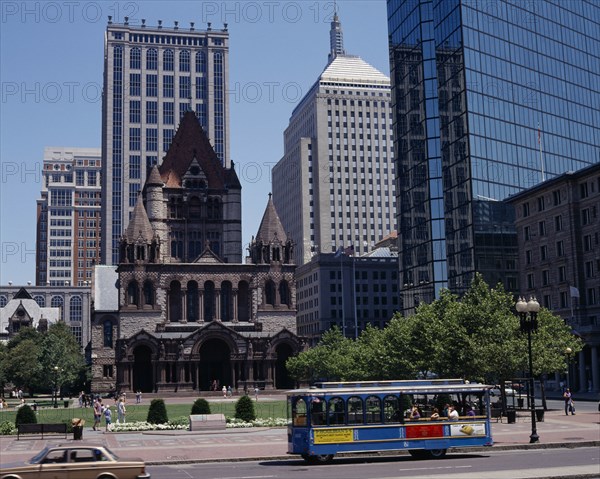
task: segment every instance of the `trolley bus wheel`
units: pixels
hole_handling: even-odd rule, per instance
[[[427,451],[430,458],[437,459],[439,459],[445,457],[447,450],[445,449],[434,449]]]
[[[428,456],[428,451],[421,449],[412,449],[408,451],[411,456],[416,459],[426,459],[429,455]]]
[[[333,461],[333,454],[323,455],[312,455],[304,454],[301,456],[307,463],[315,465],[320,464],[327,464]]]

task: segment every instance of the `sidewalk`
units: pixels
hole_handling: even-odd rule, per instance
[[[140,457],[148,464],[181,463],[225,461],[254,460],[293,457],[287,455],[287,430],[283,428],[228,429],[224,431],[197,432],[181,431],[155,431],[124,433],[108,433],[101,431],[94,431],[86,427],[84,431],[84,443],[103,444],[122,457]],[[522,413],[514,424],[492,422],[494,448],[503,449],[600,446],[600,414],[596,412],[585,412],[572,416],[565,416],[561,410],[546,411],[544,422],[537,423],[537,429],[541,444],[529,445],[529,437],[531,430],[530,419],[526,413]],[[78,441],[66,440],[62,438],[38,439],[22,439],[18,441],[14,436],[0,436],[0,459],[2,464],[29,459],[46,445]]]

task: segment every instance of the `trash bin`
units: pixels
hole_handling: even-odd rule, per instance
[[[64,407],[67,408],[69,407],[69,400],[64,400]]]
[[[83,427],[85,424],[85,420],[83,419],[77,418],[73,418],[72,420],[73,438],[75,440],[82,440],[83,432]]]
[[[519,408],[522,409],[524,405],[524,399],[519,397],[518,399],[517,397],[517,403]]]
[[[516,423],[516,411],[514,410],[507,410],[506,414],[507,420],[508,423],[511,424]]]
[[[537,422],[544,422],[544,412],[546,412],[542,409],[535,409],[536,417]]]

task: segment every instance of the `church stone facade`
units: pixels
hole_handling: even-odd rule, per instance
[[[285,371],[285,360],[306,347],[296,330],[296,286],[294,278],[293,242],[285,233],[270,196],[258,233],[252,238],[245,264],[241,260],[241,186],[234,169],[222,166],[194,114],[189,111],[183,118],[172,145],[160,166],[153,166],[121,242],[119,264],[116,269],[118,300],[114,311],[96,311],[92,325],[92,389],[97,392],[110,390],[156,392],[219,389],[224,385],[239,389],[259,387],[267,389],[292,387],[293,383]]]

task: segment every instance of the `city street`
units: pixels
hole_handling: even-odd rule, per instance
[[[579,478],[600,478],[600,453],[598,448],[567,449],[495,451],[491,450],[487,453],[465,454],[450,454],[443,460],[415,460],[407,455],[383,458],[337,458],[330,465],[318,466],[310,466],[296,459],[254,462],[225,462],[209,464],[162,466],[152,466],[148,468],[154,479],[291,479],[321,478],[326,479],[358,479],[371,478],[386,479],[405,477],[415,478],[460,479],[478,479],[483,477],[491,479],[518,479],[552,477],[567,477],[575,475]]]

